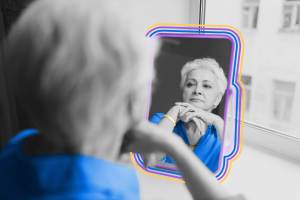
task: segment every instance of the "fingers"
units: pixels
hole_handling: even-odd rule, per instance
[[[197,117],[202,119],[202,117],[201,113],[198,112],[198,110],[196,110],[191,106],[186,106],[188,107],[184,107],[184,108],[179,114],[179,118],[184,122],[188,122],[192,120],[193,118]]]
[[[178,106],[179,106],[179,113],[178,115],[181,120],[185,122],[188,122],[188,117],[190,113],[192,113],[196,112],[196,109],[191,105],[187,103],[181,102],[176,102],[175,105]]]
[[[205,123],[201,120],[197,118],[193,118],[192,120],[196,125],[197,129],[202,133],[204,132],[205,127]]]
[[[194,118],[201,118],[198,113],[194,112],[188,112],[190,113],[186,113],[185,116],[186,120],[189,121],[193,119]]]
[[[207,112],[200,109],[198,109],[191,105],[186,103],[176,103],[176,105],[180,106],[184,107],[183,108],[179,114],[179,117],[182,121],[187,122],[191,120],[196,117],[202,119],[205,123],[209,123],[209,117],[210,113]]]
[[[188,113],[192,113],[190,114],[195,113],[195,110],[188,107],[186,108],[184,108],[179,114],[180,118],[181,117],[187,114]]]

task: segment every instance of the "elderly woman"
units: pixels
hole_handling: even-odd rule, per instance
[[[162,152],[173,157],[182,173],[188,188],[195,199],[224,199],[226,193],[207,169],[176,135],[170,134],[165,130],[146,121],[143,117],[147,108],[148,86],[152,79],[155,48],[154,41],[150,42],[132,27],[128,26],[125,16],[119,17],[124,5],[102,0],[38,0],[28,7],[12,30],[6,43],[4,60],[6,74],[11,91],[27,112],[27,117],[35,122],[34,129],[27,129],[12,138],[0,154],[0,199],[114,199],[139,199],[139,189],[137,177],[134,169],[121,163],[119,159],[123,149],[145,153]],[[124,138],[128,138],[130,142],[124,149]]]
[[[210,58],[200,58],[186,63],[181,70],[181,87],[183,95],[183,102],[177,102],[166,114],[160,113],[156,113],[149,120],[173,132],[182,138],[182,139],[202,162],[213,172],[217,171],[221,145],[221,137],[223,130],[223,118],[211,112],[219,105],[227,86],[227,81],[222,69],[214,59]],[[164,156],[161,161],[164,163],[174,163],[174,160],[168,156]]]

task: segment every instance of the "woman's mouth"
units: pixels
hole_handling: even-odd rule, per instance
[[[191,98],[190,101],[191,102],[199,103],[200,102],[204,102],[204,100],[203,99],[195,98]]]

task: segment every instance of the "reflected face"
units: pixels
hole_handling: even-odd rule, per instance
[[[211,112],[218,104],[221,97],[219,90],[218,91],[217,79],[213,72],[204,68],[205,69],[199,69],[190,71],[187,75],[187,77],[185,83],[183,87],[183,101],[203,110]]]

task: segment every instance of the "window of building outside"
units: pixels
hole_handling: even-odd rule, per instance
[[[282,122],[286,122],[290,121],[294,100],[295,90],[296,86],[295,82],[284,81],[278,80],[273,80],[273,92],[272,97],[273,95],[272,112],[272,117],[276,120]]]
[[[257,28],[259,9],[259,0],[244,0],[242,6],[242,26],[245,28],[251,29],[255,29]]]
[[[285,30],[289,30],[293,31],[297,30],[300,31],[300,0],[285,0],[283,4],[283,10],[282,25],[282,29]]]
[[[244,97],[245,104],[244,108],[247,113],[248,113],[250,109],[251,97],[251,91],[252,77],[249,75],[242,75],[242,81],[244,85],[245,94]]]
[[[297,115],[300,111],[300,67],[299,63],[300,41],[300,0],[268,0],[233,0],[229,6],[226,1],[208,0],[206,8],[206,24],[228,24],[238,29],[243,37],[244,45],[244,54],[242,66],[242,81],[244,85],[245,93],[244,103],[245,119],[245,126],[259,127],[260,130],[255,130],[257,134],[278,137],[289,142],[291,138],[296,138],[295,141],[300,139],[300,115]],[[287,30],[285,34],[278,30],[279,27],[283,31],[283,27]],[[256,31],[248,31],[250,27]],[[289,31],[298,28],[299,31]],[[288,148],[290,144],[284,144]],[[284,15],[285,20],[281,21]],[[269,144],[265,140],[263,143]]]

